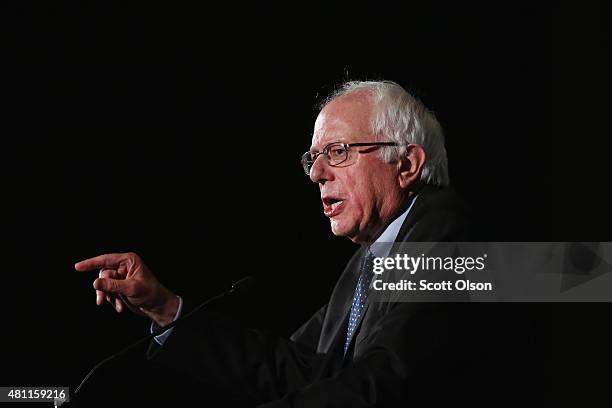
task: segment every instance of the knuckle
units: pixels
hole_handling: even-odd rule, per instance
[[[137,254],[133,252],[129,252],[126,254],[129,259],[135,262],[141,261],[140,260],[140,256]]]
[[[112,292],[116,292],[118,289],[118,284],[116,280],[106,279],[108,291]]]

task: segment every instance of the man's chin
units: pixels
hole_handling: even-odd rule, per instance
[[[330,219],[330,225],[333,235],[340,237],[345,237],[347,233],[345,226],[344,226],[339,222],[333,219]]]
[[[338,237],[345,237],[353,241],[353,242],[357,242],[358,231],[354,228],[347,227],[347,226],[333,220],[329,220],[331,221],[331,228],[332,234]]]

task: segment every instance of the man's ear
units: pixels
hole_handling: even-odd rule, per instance
[[[411,144],[407,146],[406,151],[402,156],[398,162],[399,170],[398,180],[402,189],[404,189],[415,184],[420,180],[421,174],[426,158],[425,152],[422,146],[417,144]]]

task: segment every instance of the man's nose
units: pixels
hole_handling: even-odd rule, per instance
[[[310,178],[312,182],[317,183],[323,184],[327,181],[333,178],[333,172],[332,168],[329,164],[324,155],[319,155],[315,160],[310,170]]]

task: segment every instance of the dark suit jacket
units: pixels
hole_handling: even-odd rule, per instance
[[[359,272],[360,250],[355,254],[340,277],[328,303],[291,336],[290,340],[267,335],[259,331],[243,329],[218,316],[206,314],[202,319],[176,327],[163,347],[152,346],[148,352],[151,358],[186,372],[195,378],[231,391],[249,404],[270,407],[326,407],[407,406],[425,400],[429,405],[459,398],[474,390],[475,384],[469,384],[467,378],[487,378],[491,372],[482,366],[491,365],[486,345],[491,343],[491,321],[484,325],[472,305],[433,303],[374,303],[366,306],[346,357],[343,351],[348,315]],[[467,224],[464,206],[451,189],[425,186],[404,222],[398,235],[398,241],[467,241]]]

